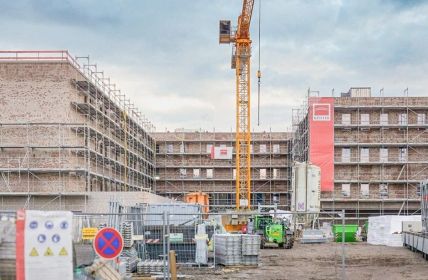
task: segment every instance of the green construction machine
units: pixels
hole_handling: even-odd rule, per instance
[[[286,220],[272,217],[271,215],[266,215],[260,214],[254,216],[254,224],[253,233],[261,235],[261,248],[277,248],[292,249],[294,242],[294,232],[290,228],[289,222]]]

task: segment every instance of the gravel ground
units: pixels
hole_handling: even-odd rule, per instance
[[[189,279],[201,279],[205,280],[224,279],[261,279],[265,280],[296,279],[302,280],[307,279],[313,280],[330,279],[342,279],[341,260],[342,245],[335,243],[325,244],[295,244],[292,250],[278,249],[266,249],[261,251],[260,264],[258,268],[230,268],[224,267],[216,269],[204,268],[199,269],[193,268],[180,268],[179,273],[190,275]],[[346,279],[354,279],[363,280],[367,279],[380,280],[418,279],[423,280],[428,279],[428,261],[424,260],[421,254],[414,253],[405,248],[398,248],[369,245],[365,243],[355,243],[345,245],[346,265]]]

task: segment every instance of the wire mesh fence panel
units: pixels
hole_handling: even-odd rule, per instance
[[[16,213],[14,212],[0,212],[0,279],[11,279],[11,280],[16,278],[15,270],[16,256],[16,227],[15,229]]]
[[[108,263],[116,269],[128,275],[134,273],[140,275],[156,274],[168,279],[169,275],[169,251],[175,251],[176,261],[180,267],[205,266],[211,267],[235,265],[250,266],[266,265],[261,262],[263,254],[261,248],[274,248],[279,250],[292,249],[295,243],[316,243],[339,242],[331,246],[334,254],[331,264],[337,272],[344,274],[346,260],[345,241],[349,241],[343,213],[339,211],[302,213],[303,212],[271,213],[254,212],[248,213],[182,213],[174,212],[148,213],[138,208],[125,210],[113,205],[112,209],[121,213],[73,213],[73,262],[75,273],[82,271],[100,259],[94,249],[94,237],[101,228],[112,227],[121,233],[123,240],[123,249],[117,261]],[[0,251],[1,279],[15,279],[15,250],[14,229],[16,214],[13,212],[0,212],[0,233],[4,233],[8,227],[10,239],[1,234]]]

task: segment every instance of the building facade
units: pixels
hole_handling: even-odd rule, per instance
[[[358,221],[366,219],[368,215],[391,214],[411,214],[420,210],[419,183],[428,178],[428,123],[426,119],[428,112],[428,97],[371,97],[369,89],[365,88],[360,90],[352,89],[341,97],[329,98],[309,97],[307,105],[293,113],[293,121],[295,136],[293,147],[294,159],[298,161],[318,162],[322,176],[332,171],[334,176],[331,187],[325,184],[321,186],[322,190],[321,209],[326,210],[346,209],[348,218]],[[332,135],[328,135],[329,128],[324,137],[331,140],[331,144],[334,154],[330,157],[324,157],[316,153],[316,147],[319,143],[313,135],[319,125],[315,120],[316,106],[322,104],[331,104],[331,127]]]
[[[202,191],[209,194],[210,209],[223,208],[235,208],[235,176],[236,176],[234,155],[235,139],[235,134],[231,132],[179,132],[157,132],[153,134],[156,141],[156,167],[158,179],[156,185],[156,193],[181,200],[186,193]],[[251,159],[252,163],[251,174],[252,204],[255,208],[259,204],[276,204],[282,208],[289,208],[291,185],[291,138],[292,134],[283,132],[252,133]]]
[[[3,209],[12,209],[25,207],[32,208],[79,209],[81,205],[74,205],[78,200],[81,204],[88,192],[121,191],[151,191],[154,186],[155,158],[155,141],[150,135],[152,127],[116,87],[88,58],[78,61],[66,51],[53,51],[51,52],[1,52],[0,59],[0,204]]]

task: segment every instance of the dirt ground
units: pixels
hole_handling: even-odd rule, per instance
[[[261,251],[260,264],[257,268],[231,268],[221,267],[216,269],[206,268],[180,268],[179,272],[186,275],[191,279],[213,280],[218,279],[259,279],[268,280],[297,279],[301,280],[342,279],[341,258],[342,249],[340,244],[333,243],[325,244],[295,244],[292,250],[278,249],[266,249]],[[346,279],[354,279],[363,280],[368,279],[375,280],[428,279],[428,261],[424,260],[421,254],[412,252],[404,247],[395,248],[391,247],[369,245],[365,243],[354,243],[345,245]]]

